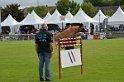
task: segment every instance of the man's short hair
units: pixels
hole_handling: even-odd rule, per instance
[[[46,29],[47,25],[48,24],[44,23],[41,25],[41,29]]]

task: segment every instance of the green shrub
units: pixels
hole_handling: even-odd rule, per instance
[[[117,37],[115,36],[109,36],[111,37],[107,37],[107,39],[117,39]]]

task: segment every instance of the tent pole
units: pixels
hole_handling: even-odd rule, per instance
[[[62,23],[62,32],[64,30],[63,27],[63,20]]]
[[[1,21],[1,9],[2,7],[0,5],[0,33],[2,33]]]

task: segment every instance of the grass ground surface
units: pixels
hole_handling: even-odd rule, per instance
[[[83,40],[83,75],[80,74],[80,66],[76,66],[62,69],[62,78],[63,79],[59,80],[58,75],[58,53],[56,48],[54,48],[54,52],[53,56],[51,60],[51,66],[52,78],[53,82],[124,82],[124,39],[108,39],[104,40]],[[39,82],[38,71],[38,60],[37,56],[35,52],[34,45],[34,41],[0,41],[0,82]]]

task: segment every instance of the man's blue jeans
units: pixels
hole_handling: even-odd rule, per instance
[[[43,53],[39,53],[39,61],[40,59],[39,64],[39,72],[40,80],[44,80],[43,75],[43,71],[44,65],[45,63],[45,79],[50,80],[51,80],[50,66],[50,53],[44,52]]]

